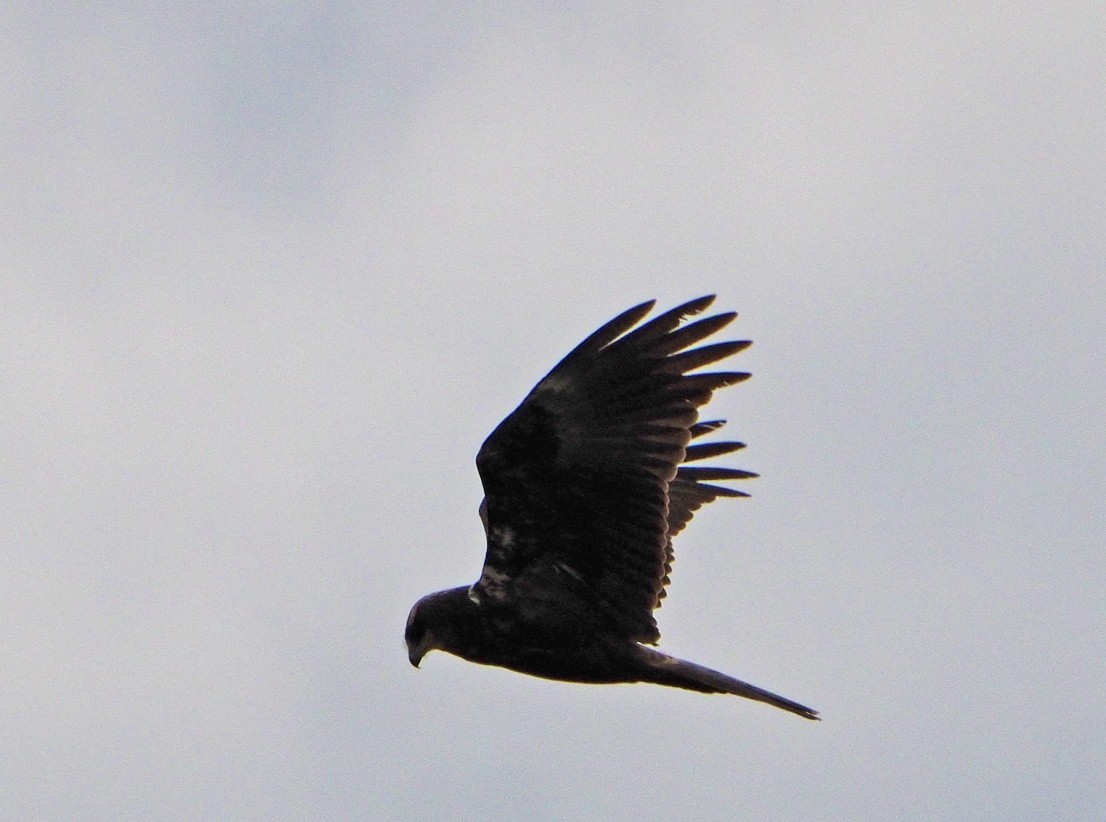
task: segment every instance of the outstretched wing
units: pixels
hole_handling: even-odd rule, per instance
[[[716,389],[742,381],[750,375],[740,372],[687,373],[736,353],[749,345],[747,341],[694,346],[731,322],[736,314],[723,313],[680,326],[685,318],[705,310],[715,298],[706,296],[680,306],[630,331],[653,307],[652,301],[626,311],[589,336],[550,371],[484,442],[476,460],[486,496],[482,512],[487,530],[487,553],[481,577],[471,590],[472,597],[525,611],[534,620],[563,618],[563,612],[587,609],[589,617],[638,642],[654,642],[660,637],[652,614],[662,595],[671,561],[671,537],[689,520],[696,509],[717,496],[739,493],[701,481],[743,478],[749,474],[720,468],[681,467],[681,463],[735,450],[740,443],[689,445],[690,440],[717,425],[697,423],[698,411]]]

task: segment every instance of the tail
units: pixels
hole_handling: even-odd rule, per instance
[[[641,654],[637,657],[642,664],[640,672],[640,681],[681,688],[706,693],[726,693],[769,704],[811,720],[819,720],[818,712],[801,704],[724,674],[694,663],[673,657],[643,646],[637,646]]]

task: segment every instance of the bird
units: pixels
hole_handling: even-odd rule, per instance
[[[700,507],[720,497],[743,497],[749,494],[715,482],[756,478],[754,472],[694,463],[740,450],[744,442],[699,440],[724,425],[724,420],[699,421],[699,410],[718,389],[743,382],[751,375],[738,371],[697,371],[748,348],[750,340],[702,343],[738,316],[732,311],[684,322],[708,308],[715,298],[711,294],[686,302],[643,323],[656,304],[653,299],[622,312],[583,340],[547,374],[485,440],[475,459],[485,496],[478,508],[486,536],[486,556],[477,582],[424,596],[410,609],[404,635],[410,663],[417,668],[428,651],[439,650],[475,663],[501,667],[545,679],[597,684],[644,682],[706,693],[731,694],[771,705],[809,719],[820,719],[817,710],[722,673],[656,650],[660,635],[654,613],[665,597],[674,558],[673,541]]]

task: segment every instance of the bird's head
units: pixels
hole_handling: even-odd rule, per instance
[[[433,611],[432,607],[425,607],[428,597],[424,597],[413,606],[408,616],[405,633],[405,637],[410,663],[417,668],[425,654],[437,648],[431,628],[429,617]]]
[[[473,627],[475,604],[470,597],[468,587],[459,587],[430,594],[420,599],[410,611],[407,622],[405,636],[410,661],[416,668],[427,653],[433,650],[440,650],[466,657],[465,650],[469,634]]]
[[[406,624],[405,639],[411,664],[418,667],[423,657],[432,650],[440,650],[466,658],[470,657],[469,651],[475,634],[479,629],[480,618],[477,612],[478,606],[470,596],[468,587],[459,587],[427,595],[418,601],[411,610]]]

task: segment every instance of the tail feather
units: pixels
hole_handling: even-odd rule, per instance
[[[818,712],[801,704],[719,672],[691,662],[673,657],[643,646],[639,646],[641,653],[639,659],[644,663],[641,673],[641,681],[708,693],[726,693],[762,702],[813,720],[820,719]]]

